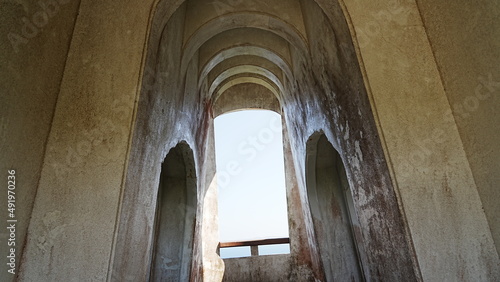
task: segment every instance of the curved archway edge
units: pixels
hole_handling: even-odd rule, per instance
[[[384,242],[382,238],[379,238],[384,235],[375,233],[383,231],[377,231],[387,228],[386,226],[390,226],[399,239],[398,243],[403,244],[399,246],[398,254],[398,258],[389,258],[390,255],[395,255],[395,249],[386,252],[387,257],[383,259],[387,260],[387,262],[383,264],[380,263],[381,258],[379,254],[374,253],[370,258],[371,273],[378,273],[380,278],[392,276],[392,269],[396,266],[400,269],[406,269],[404,276],[413,280],[418,270],[413,269],[411,258],[413,256],[412,251],[409,247],[411,243],[407,241],[407,236],[405,226],[398,208],[398,200],[395,196],[395,192],[378,195],[383,201],[391,203],[392,209],[390,212],[391,216],[384,217],[378,220],[377,225],[374,225],[367,220],[373,220],[367,218],[365,223],[367,228],[366,233],[378,234],[367,244],[371,244],[368,249],[372,248],[373,250],[382,249],[389,242]],[[292,127],[297,127],[297,123],[308,124],[308,119],[312,119],[314,125],[315,116],[303,116],[306,120],[300,120],[292,115],[288,114],[286,119],[289,126]],[[198,139],[193,143],[200,145],[206,144],[206,139],[199,139],[199,133],[207,130],[197,129],[190,134],[194,135],[190,138]],[[189,65],[187,61],[183,61],[181,60],[178,65],[181,71],[181,78],[185,79],[183,71],[189,72]],[[125,266],[123,260],[114,257],[114,271],[120,271]],[[362,171],[358,167],[352,169],[358,172],[352,172],[351,174],[354,178],[365,179]],[[371,114],[372,113],[370,105],[368,101],[368,96],[358,98],[364,101],[366,107],[363,111]],[[307,138],[306,134],[301,136],[297,135],[298,131],[295,131],[296,136],[291,136],[294,142],[304,142]],[[283,99],[283,103],[293,104],[294,99],[299,99],[294,101],[296,102],[305,98],[289,96],[291,97]],[[382,180],[382,185],[389,189],[393,189],[389,176],[386,180]],[[155,64],[155,59],[156,53],[152,52],[146,60],[146,63],[151,63]],[[367,131],[373,132],[377,132],[376,124],[373,120],[373,116],[371,116],[372,122],[368,125],[372,127]],[[338,144],[341,146],[346,146],[345,148],[341,148],[349,154],[352,147],[349,142],[345,145]],[[329,110],[324,108],[328,106],[328,104],[324,104],[319,106],[318,110],[321,110],[328,114]],[[373,191],[367,191],[358,186],[358,193],[363,194],[369,194]],[[314,251],[314,247],[310,246],[311,250],[307,251],[311,253],[307,256],[313,257],[318,255]],[[366,87],[363,86],[355,90],[361,91],[362,95],[366,95]],[[371,144],[380,147],[380,140],[370,140]],[[338,125],[330,124],[330,128],[327,129],[331,134]],[[373,157],[377,156],[378,157],[383,156],[383,151],[381,148]],[[378,167],[378,169],[387,170],[385,163]],[[325,118],[327,114],[318,114],[318,119]],[[135,189],[131,187],[129,188],[125,185],[124,193],[127,195],[128,189]],[[306,62],[302,62],[307,66],[315,63],[314,61]],[[305,57],[299,57],[295,63],[299,63]],[[189,57],[196,52],[192,50],[188,52]],[[306,261],[315,259],[305,257],[307,258],[299,258]],[[117,242],[116,246],[124,246],[124,243]],[[301,190],[299,193],[304,197],[305,190]],[[386,171],[382,173],[385,176],[391,175]],[[304,77],[306,76],[294,78],[297,80],[306,78]],[[285,86],[281,91],[289,91]],[[289,109],[289,113],[293,112],[293,106]],[[206,156],[199,155],[200,158],[206,158]],[[304,145],[298,145],[297,148],[300,148]],[[117,232],[120,232],[120,227],[119,225]],[[331,123],[333,121],[327,121],[327,124]],[[160,50],[160,48],[154,48],[152,49]],[[305,112],[302,109],[298,112]],[[154,44],[151,40],[149,44]],[[347,91],[352,91],[352,89],[347,89]],[[360,207],[363,203],[359,202]],[[394,264],[395,260],[399,263]],[[308,108],[307,110],[312,110],[312,108]],[[341,132],[338,132],[334,135],[337,135]],[[150,32],[154,33],[154,29]],[[351,36],[348,40],[352,40]],[[198,69],[195,73],[199,73]],[[356,200],[360,200],[359,196]],[[376,206],[375,206],[375,208],[381,208]],[[162,39],[166,41],[166,38]],[[314,57],[314,54],[310,55]],[[301,75],[307,75],[306,73]],[[286,85],[289,87],[292,85]],[[325,92],[327,89],[323,89]],[[308,95],[312,95],[310,92]],[[178,128],[181,125],[177,125]],[[311,130],[310,128],[305,130]],[[198,138],[194,137],[198,135]],[[126,228],[124,225],[122,228]],[[405,250],[402,253],[401,250]],[[121,263],[117,262],[121,260]],[[180,94],[181,96],[185,94]]]

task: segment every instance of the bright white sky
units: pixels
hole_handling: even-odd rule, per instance
[[[219,188],[219,225],[221,242],[282,237],[288,237],[288,228],[282,140],[281,117],[276,112],[260,110],[249,110],[224,114],[215,119],[215,136],[216,160]]]

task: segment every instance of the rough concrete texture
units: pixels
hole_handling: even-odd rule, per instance
[[[353,206],[348,206],[347,200],[352,197],[342,160],[333,147],[321,133],[309,139],[307,144],[306,169],[306,179],[308,203],[313,220],[315,232],[325,276],[330,278],[334,281],[338,280],[363,281],[363,277],[361,256],[356,246],[363,245],[363,241],[355,237],[355,228],[359,228],[359,224],[355,225],[349,216],[353,215],[358,218]]]
[[[410,0],[399,3],[383,4],[376,2],[361,6],[357,3],[346,3],[360,41],[360,50],[366,73],[366,78],[370,83],[373,105],[377,113],[386,148],[386,156],[391,160],[395,183],[398,188],[418,260],[423,280],[429,281],[446,280],[450,281],[471,280],[497,280],[500,274],[498,255],[495,251],[490,231],[458,130],[456,122],[450,115],[450,106],[425,30],[415,3]],[[374,13],[364,13],[368,7]]]
[[[265,256],[249,257],[228,259],[224,259],[226,276],[225,274],[223,281],[231,282],[270,281],[308,281],[307,277],[293,277],[292,272],[291,259],[290,255],[267,255]]]
[[[193,250],[193,244],[197,199],[197,186],[193,154],[188,145],[184,143],[181,143],[174,148],[170,150],[162,164],[162,168],[159,183],[154,230],[154,239],[151,264],[151,272],[149,280],[156,281],[170,281],[175,280],[188,281],[190,276]]]
[[[478,16],[466,18],[460,1],[449,5],[441,0],[435,5],[423,0],[385,1],[268,0],[236,1],[168,0],[76,1],[64,4],[39,35],[20,46],[21,56],[11,52],[10,41],[2,40],[2,82],[12,93],[2,96],[2,127],[2,164],[17,169],[21,197],[26,199],[18,208],[20,220],[18,238],[26,238],[18,281],[147,281],[153,266],[155,223],[162,163],[170,150],[182,142],[192,150],[196,182],[196,206],[186,206],[194,215],[190,281],[218,281],[223,274],[228,280],[239,272],[251,277],[272,277],[280,272],[262,267],[273,264],[287,274],[289,281],[330,281],[335,274],[325,270],[320,255],[326,251],[309,206],[306,176],[307,141],[312,136],[323,133],[342,159],[352,196],[352,208],[357,216],[355,236],[366,254],[359,256],[363,276],[370,281],[499,281],[500,265],[494,242],[498,237],[497,205],[498,159],[496,121],[498,57],[498,4],[493,0],[470,8]],[[236,259],[224,264],[213,252],[216,246],[216,220],[209,220],[215,206],[214,176],[213,115],[231,109],[277,105],[275,100],[258,101],[234,91],[252,85],[246,91],[260,90],[265,97],[276,95],[284,122],[285,161],[291,252],[284,261],[270,257]],[[34,3],[5,1],[1,4],[2,36],[22,25],[22,17],[38,11]],[[475,101],[467,95],[478,90],[477,76],[481,76],[477,110],[462,121],[456,103],[473,110]],[[6,282],[15,278],[2,272],[0,279]],[[24,139],[20,127],[34,136]],[[20,175],[34,175],[30,180]],[[469,29],[461,32],[465,22]]]
[[[203,273],[204,281],[221,281],[224,275],[225,264],[224,263],[217,253],[219,241],[218,214],[218,207],[217,203],[218,199],[216,176],[210,184],[204,198],[203,215],[202,237],[203,243]]]
[[[81,1],[62,77],[57,90],[58,94],[57,103],[49,135],[40,178],[30,222],[26,244],[18,279],[22,281],[95,280],[105,280],[108,272],[109,259],[114,236],[114,228],[120,196],[120,189],[125,163],[136,89],[142,54],[133,49],[141,46],[147,26],[147,8],[130,6],[111,2],[97,3]],[[143,22],[122,21],[129,15],[134,17],[142,11],[144,16]],[[32,173],[22,166],[17,168],[27,174]],[[119,79],[115,79],[117,73],[127,73]],[[43,61],[52,62],[51,57],[45,57]],[[111,17],[117,12],[124,17]],[[118,31],[113,25],[122,26]],[[29,84],[29,77],[24,81]],[[134,28],[137,24],[142,28]],[[39,96],[33,95],[31,99]]]
[[[490,227],[498,253],[500,248],[500,206],[497,202],[500,197],[500,149],[498,142],[500,135],[500,116],[498,112],[500,101],[500,6],[497,1],[481,1],[479,6],[467,1],[455,1],[451,3],[444,1],[422,1],[417,1],[428,37],[432,47],[445,92],[448,98],[470,166]],[[425,143],[425,147],[433,146],[436,141],[434,137]],[[438,128],[434,135],[439,135],[442,129]]]
[[[17,267],[21,260],[28,227],[44,161],[47,141],[50,130],[65,65],[80,1],[48,1],[41,4],[36,1],[1,1],[0,6],[0,83],[2,89],[0,96],[0,166],[2,179],[7,179],[7,169],[16,169],[16,243]],[[8,237],[7,222],[3,220],[0,231],[0,281],[13,281],[16,276],[7,272],[7,253],[10,248],[6,243]],[[3,216],[7,216],[7,187],[3,181],[0,187],[1,195],[0,208]],[[62,160],[52,164],[63,170],[67,168],[66,162]]]
[[[258,84],[252,83],[242,83],[244,84],[239,84],[228,89],[218,98],[214,106],[213,112],[215,117],[221,114],[237,110],[254,108],[255,109],[265,109],[274,111],[280,113],[281,111],[278,99],[270,90]]]

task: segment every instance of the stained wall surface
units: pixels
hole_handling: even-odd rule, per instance
[[[54,56],[47,55],[40,58],[40,65],[62,63],[56,106],[52,122],[45,123],[40,119],[33,125],[43,127],[50,126],[50,131],[33,209],[22,263],[18,268],[18,280],[40,280],[53,281],[70,279],[77,280],[106,280],[114,233],[114,228],[127,149],[136,90],[142,56],[141,47],[145,38],[149,8],[139,5],[127,5],[111,1],[101,2],[81,1],[78,11],[76,5],[71,15],[66,15],[62,8],[59,15],[71,19],[62,23],[50,22],[43,34],[54,36],[59,45],[58,33],[63,38],[72,38],[68,53],[44,44],[36,45],[55,52]],[[48,81],[59,74],[40,68],[33,77],[40,76],[41,81]],[[28,166],[20,165],[18,171],[31,174]],[[48,31],[51,23],[62,31],[54,33]],[[33,100],[41,96],[33,94],[29,98]],[[51,99],[51,93],[47,91],[47,98]],[[75,20],[74,29],[70,24]],[[117,77],[118,73],[127,75]],[[29,150],[28,145],[22,150]],[[32,112],[25,111],[26,116]]]
[[[247,281],[294,281],[310,281],[311,277],[305,275],[297,276],[298,271],[293,271],[290,255],[266,255],[268,256],[250,257],[231,259],[224,259],[225,264],[226,274],[222,281],[228,282]]]
[[[311,137],[307,144],[306,181],[309,206],[313,219],[315,233],[319,248],[324,272],[333,280],[342,280],[347,278],[352,281],[363,281],[363,276],[361,268],[361,257],[356,246],[363,244],[362,240],[358,241],[354,234],[354,226],[349,214],[358,215],[355,211],[350,212],[345,193],[351,193],[345,174],[345,170],[339,155],[325,137],[321,135]]]
[[[451,106],[452,113],[457,125],[471,169],[496,246],[498,252],[500,248],[500,206],[498,202],[500,195],[500,149],[498,145],[500,141],[500,116],[498,112],[500,105],[500,8],[498,1],[481,1],[477,4],[466,1],[455,1],[451,3],[444,1],[417,1],[432,48],[447,97]],[[427,147],[432,146],[435,141],[431,139],[423,145],[423,150]]]
[[[2,179],[7,179],[7,170],[16,169],[16,246],[17,270],[20,263],[33,206],[39,183],[49,134],[72,37],[80,0],[71,1],[51,1],[40,3],[33,1],[1,1],[0,6],[0,83],[2,89],[0,93],[0,166]],[[0,281],[13,281],[15,276],[7,272],[7,258],[10,247],[6,243],[9,236],[5,219],[1,225],[0,244]],[[0,206],[3,215],[7,217],[7,181],[0,186],[1,197]],[[60,172],[65,171],[70,164],[64,159],[51,164]]]
[[[417,5],[412,1],[393,2],[384,4],[378,1],[362,7],[357,2],[346,2],[358,38],[361,56],[372,95],[372,105],[378,117],[381,137],[385,142],[387,158],[391,160],[391,168],[394,174],[393,179],[398,188],[403,209],[405,213],[423,280],[473,280],[483,276],[485,281],[499,276],[498,257],[479,194],[457,125],[451,113],[451,108],[433,51],[433,44],[429,39]],[[451,53],[462,46],[455,44],[445,51]],[[486,150],[494,150],[494,145]],[[366,14],[363,9],[370,9]],[[441,14],[432,17],[437,19]]]

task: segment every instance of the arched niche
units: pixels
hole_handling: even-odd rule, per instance
[[[355,235],[360,226],[354,208],[352,196],[343,162],[339,154],[328,140],[324,134],[314,134],[307,143],[306,170],[306,183],[309,206],[313,221],[314,229],[323,268],[327,281],[364,281],[362,262],[363,255],[362,241]]]
[[[186,143],[180,143],[170,150],[162,164],[159,184],[154,229],[154,236],[152,250],[152,261],[149,281],[188,281],[191,273],[193,249],[197,196],[195,165],[192,151]]]

